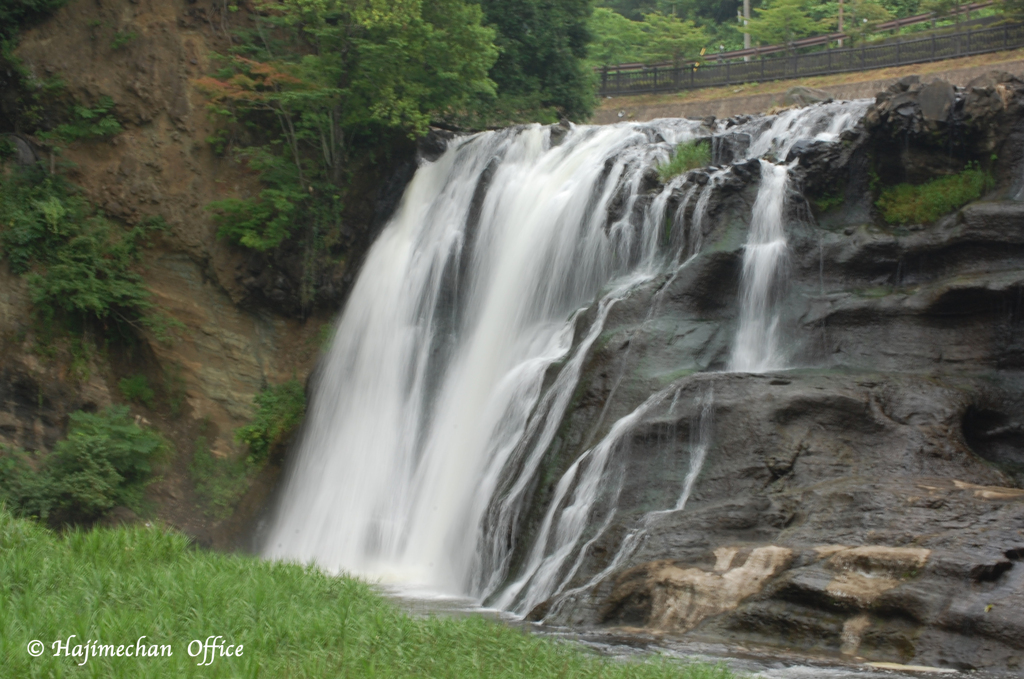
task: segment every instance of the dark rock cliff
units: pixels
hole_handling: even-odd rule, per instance
[[[648,409],[615,460],[623,481],[613,523],[591,543],[566,593],[539,605],[530,616],[554,624],[646,628],[711,640],[778,645],[890,661],[962,668],[1020,669],[1024,659],[1024,203],[1019,200],[1024,166],[1024,82],[994,73],[963,89],[905,79],[880,96],[863,121],[835,144],[803,143],[789,155],[795,164],[786,207],[789,257],[781,323],[793,369],[767,374],[723,373],[738,319],[737,290],[747,223],[759,180],[754,167],[736,166],[716,190],[707,214],[702,252],[673,277],[666,276],[616,306],[591,354],[572,406],[551,449],[528,524],[535,527],[560,473],[615,422],[660,390],[674,390],[672,404]],[[990,165],[999,185],[988,196],[929,225],[887,226],[874,212],[872,191],[882,186],[955,172],[971,160]],[[684,511],[671,511],[689,465],[704,403],[713,396],[713,422],[706,459]],[[814,197],[839,194],[842,204],[819,213]],[[636,545],[623,553],[622,540],[632,532]],[[729,143],[717,142],[716,152],[729,154]]]

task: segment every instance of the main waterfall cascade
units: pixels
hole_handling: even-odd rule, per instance
[[[556,144],[548,128],[529,126],[457,138],[438,159],[421,165],[390,222],[373,246],[344,311],[312,397],[305,431],[263,547],[266,557],[306,562],[384,582],[474,597],[523,614],[537,604],[567,590],[590,543],[609,525],[616,510],[617,460],[627,453],[630,429],[646,412],[673,412],[681,395],[671,387],[652,395],[632,413],[616,421],[561,475],[532,545],[521,545],[521,561],[512,573],[514,542],[543,460],[565,415],[586,359],[615,304],[659,276],[674,277],[700,253],[702,225],[712,192],[730,168],[717,168],[704,186],[690,186],[667,214],[686,177],[677,177],[653,198],[644,195],[645,175],[668,158],[674,144],[708,134],[696,120],[659,120],[652,123],[573,128]],[[752,135],[744,158],[765,158],[744,257],[739,324],[729,368],[745,372],[784,368],[774,291],[782,284],[787,247],[783,220],[788,168],[780,163],[799,139],[833,140],[860,119],[869,101],[817,105],[747,122],[728,130]],[[713,437],[713,403],[711,393],[702,394],[687,456],[688,469],[676,503],[658,512],[684,511]],[[642,538],[642,520],[600,578],[625,561]]]

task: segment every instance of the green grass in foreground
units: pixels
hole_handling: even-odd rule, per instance
[[[596,657],[577,647],[540,639],[483,619],[411,618],[356,579],[328,577],[315,569],[261,561],[250,557],[193,551],[185,537],[154,528],[106,529],[69,533],[63,538],[28,520],[16,519],[0,506],[0,677],[317,677],[405,677],[484,678],[561,677],[729,679],[727,669],[662,660],[626,663]],[[52,642],[76,634],[72,644],[89,640],[134,647],[142,634],[150,644],[171,644],[171,657],[91,657],[80,667],[81,658],[53,657]],[[191,658],[186,650],[191,640],[223,635],[229,644],[243,644],[243,657],[217,657],[210,666],[197,667],[202,657]],[[32,639],[42,641],[46,650],[41,657],[30,657],[27,648]]]
[[[711,146],[706,140],[691,140],[677,145],[669,162],[658,167],[658,175],[663,183],[684,172],[709,165],[711,160]]]
[[[890,224],[921,224],[930,223],[979,198],[995,184],[990,173],[980,169],[975,165],[970,165],[958,174],[938,178],[920,185],[900,184],[883,190],[876,204],[882,213],[883,219]]]

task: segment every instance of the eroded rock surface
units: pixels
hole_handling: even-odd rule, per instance
[[[1024,82],[994,73],[963,89],[906,78],[881,96],[860,125],[835,142],[794,145],[788,160],[795,163],[785,205],[789,276],[779,292],[789,369],[762,374],[725,373],[736,332],[738,286],[747,226],[760,179],[755,165],[735,167],[718,183],[703,225],[701,253],[672,275],[666,275],[616,305],[590,355],[574,402],[551,448],[522,541],[528,545],[562,472],[621,419],[655,393],[666,393],[663,405],[647,409],[611,461],[621,486],[604,491],[578,567],[558,595],[538,606],[529,617],[555,624],[642,628],[710,640],[787,646],[882,661],[963,668],[984,667],[1015,671],[1024,663],[1024,403],[1024,203],[1014,199],[1024,172]],[[872,187],[950,174],[973,158],[988,158],[998,185],[987,197],[929,225],[887,226],[874,213]],[[684,509],[675,509],[694,454],[703,405],[713,397],[714,423],[705,461]],[[729,136],[716,144],[716,155],[726,163],[745,140]],[[818,207],[820,196],[839,197],[839,206]],[[695,172],[681,193],[701,180]]]

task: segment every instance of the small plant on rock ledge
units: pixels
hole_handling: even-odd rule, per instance
[[[691,140],[677,145],[672,153],[670,161],[658,167],[658,175],[662,182],[666,182],[679,175],[690,170],[708,166],[711,161],[711,146],[706,140]]]
[[[154,407],[155,399],[155,391],[149,386],[147,378],[143,375],[137,375],[129,377],[123,378],[117,383],[122,395],[126,400],[142,404],[151,409]]]
[[[883,190],[876,205],[881,211],[883,219],[890,224],[923,224],[930,223],[978,199],[994,187],[995,182],[990,172],[980,169],[976,163],[969,163],[964,170],[956,174],[935,179],[920,185],[900,184]]]

